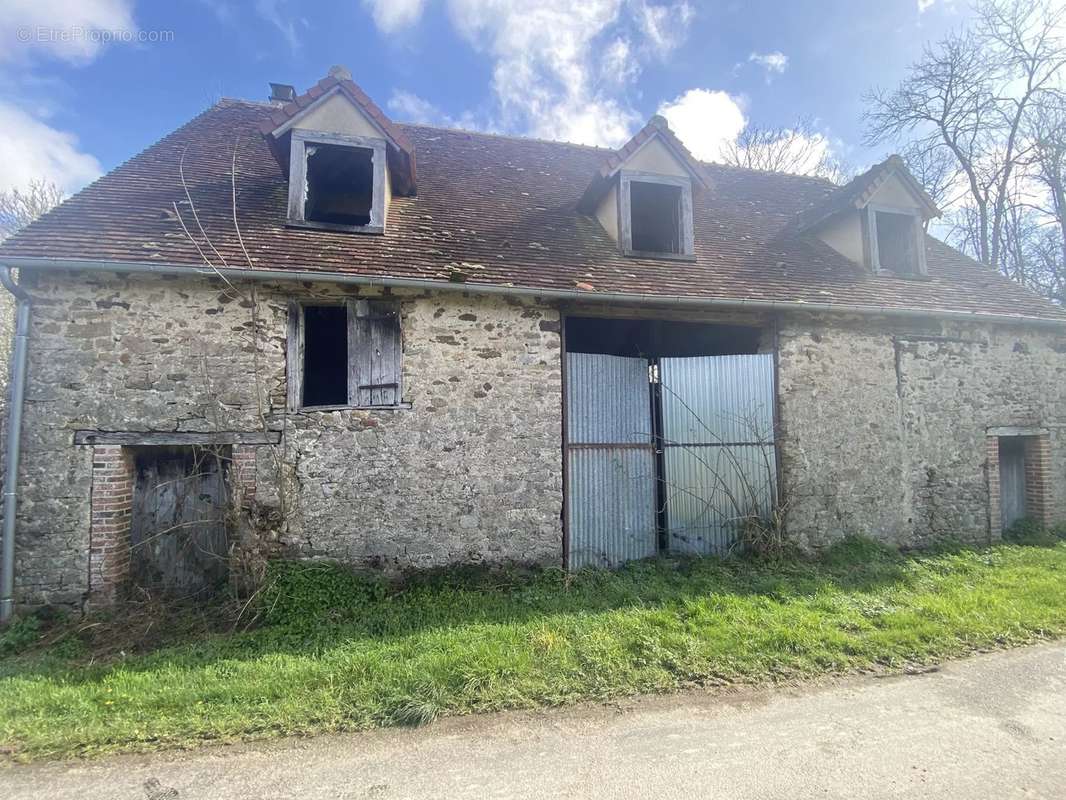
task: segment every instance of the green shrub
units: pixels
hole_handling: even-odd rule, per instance
[[[1046,527],[1031,518],[1022,518],[1011,525],[1002,535],[1004,540],[1012,543],[1033,546],[1053,546],[1063,539],[1066,532],[1062,527],[1053,530]]]
[[[825,565],[831,568],[842,568],[900,561],[899,551],[883,543],[869,537],[852,534],[834,543],[824,551],[820,559]]]
[[[357,571],[333,562],[311,561],[275,560],[268,565],[266,582],[259,596],[259,604],[265,621],[269,624],[301,627],[328,622],[341,622],[355,619],[363,608],[386,597],[388,586],[386,579],[379,573]]]
[[[15,617],[5,628],[0,629],[0,657],[18,654],[29,647],[37,640],[40,630],[40,621],[36,616]]]

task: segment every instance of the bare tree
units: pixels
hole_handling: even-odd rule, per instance
[[[30,182],[24,190],[17,188],[0,192],[0,240],[7,238],[18,230],[36,219],[64,200],[64,193],[60,187],[49,181],[38,179]]]
[[[722,162],[735,166],[761,170],[822,177],[839,183],[847,180],[847,169],[831,154],[828,139],[818,131],[809,119],[801,118],[792,127],[766,128],[754,125],[747,126],[736,140],[723,146],[720,156]]]
[[[967,226],[959,241],[984,263],[1001,269],[1007,218],[1016,199],[1013,194],[1016,174],[1028,160],[1032,145],[1024,133],[1032,112],[1061,92],[1062,67],[1066,64],[1066,46],[1059,35],[1066,11],[1051,0],[979,0],[976,22],[967,30],[958,31],[926,49],[899,86],[891,90],[878,89],[866,94],[866,143],[872,146],[909,139],[910,164],[936,163],[946,156],[956,164],[957,179],[951,182],[961,185],[963,195],[955,202],[962,211],[955,223]]]
[[[1057,227],[1057,233],[1050,236],[1056,240],[1059,246],[1055,257],[1060,267],[1060,283],[1066,279],[1066,98],[1058,96],[1049,103],[1041,105],[1034,116],[1030,133],[1032,144],[1032,157],[1030,175],[1047,190],[1046,203],[1038,210]]]
[[[959,180],[960,172],[958,163],[948,150],[940,148],[929,149],[917,143],[909,142],[902,149],[900,154],[915,178],[923,187],[938,206],[942,208],[955,205],[959,199]]]

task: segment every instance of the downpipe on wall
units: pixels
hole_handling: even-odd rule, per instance
[[[2,547],[0,551],[0,625],[8,623],[13,616],[14,604],[14,577],[15,537],[18,490],[18,475],[27,353],[27,340],[31,313],[30,296],[13,279],[10,267],[0,265],[0,283],[16,299],[16,320],[9,378],[10,389],[4,459],[2,536]]]

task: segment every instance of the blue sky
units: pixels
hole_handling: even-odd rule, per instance
[[[745,125],[786,126],[802,115],[814,119],[823,145],[858,168],[884,154],[861,147],[861,93],[870,87],[897,83],[925,43],[965,20],[966,6],[950,0],[827,0],[782,2],[702,2],[682,0],[355,0],[305,3],[282,0],[149,2],[133,0],[0,0],[0,190],[43,176],[72,191],[146,147],[223,96],[264,100],[268,81],[293,83],[301,92],[340,63],[393,118],[617,146],[654,113],[662,112],[698,156],[709,158]]]

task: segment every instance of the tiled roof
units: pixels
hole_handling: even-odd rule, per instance
[[[357,274],[365,277],[448,281],[459,276],[469,285],[485,284],[558,290],[655,296],[841,304],[1062,318],[1063,312],[1028,291],[935,240],[927,239],[928,281],[869,274],[817,240],[797,234],[790,223],[801,212],[825,200],[837,187],[823,180],[703,164],[711,187],[694,199],[696,260],[689,262],[626,258],[594,219],[575,211],[578,200],[611,152],[604,149],[419,126],[397,125],[418,153],[419,166],[418,196],[393,198],[384,235],[372,236],[286,227],[286,180],[259,127],[276,112],[275,107],[225,100],[105,176],[0,246],[0,259],[7,256],[202,266],[201,256],[172,211],[175,202],[190,230],[199,238],[178,173],[183,154],[185,181],[213,248],[200,245],[221,266],[216,250],[231,268],[248,268],[232,220],[230,170],[233,151],[237,147],[237,202],[240,227],[255,269]]]
[[[891,155],[884,161],[877,164],[827,195],[823,201],[806,209],[797,216],[794,227],[798,231],[810,230],[839,213],[850,211],[863,207],[890,176],[896,175],[906,184],[924,209],[927,218],[940,216],[941,212],[922,186],[913,178],[899,155]]]

